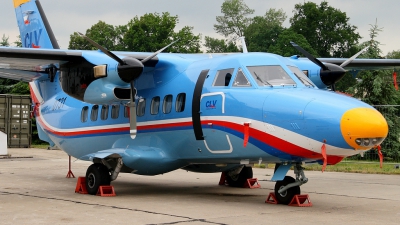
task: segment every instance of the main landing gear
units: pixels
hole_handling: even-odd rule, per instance
[[[115,180],[117,177],[123,165],[122,158],[117,158],[117,162],[115,167],[110,166],[110,164],[104,159],[101,160],[102,163],[97,162],[89,166],[86,173],[86,188],[88,193],[92,195],[96,195],[98,191],[100,186],[106,186],[110,185],[111,181]]]
[[[230,171],[226,173],[226,179],[228,183],[229,186],[234,187],[243,187],[248,178],[253,178],[253,174],[252,167],[241,166],[236,169]]]
[[[299,195],[300,193],[300,186],[308,182],[308,178],[305,177],[304,170],[300,163],[297,163],[294,167],[294,172],[296,176],[296,179],[292,178],[294,177],[287,176],[282,180],[276,182],[274,192],[275,190],[275,196],[279,204],[283,204],[288,205],[291,201],[295,195]]]

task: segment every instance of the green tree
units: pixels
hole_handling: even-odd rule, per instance
[[[19,34],[17,37],[17,39],[14,43],[16,47],[22,47],[22,42]]]
[[[201,35],[194,35],[193,32],[193,27],[186,26],[177,32],[173,34],[172,39],[175,40],[179,40],[178,42],[169,47],[169,51],[171,52],[182,53],[200,53],[201,37]]]
[[[205,38],[205,42],[204,46],[206,47],[206,52],[209,53],[217,53],[236,52],[241,52],[241,51],[236,45],[233,41],[226,41],[222,39],[219,39],[206,36]]]
[[[290,18],[291,28],[296,32],[303,35],[313,47],[321,57],[349,57],[357,52],[352,46],[356,45],[361,37],[356,31],[357,27],[349,24],[349,17],[347,17],[346,13],[332,7],[328,5],[328,2],[322,1],[319,6],[315,3],[311,2],[300,3],[295,5],[294,16]]]
[[[87,29],[85,35],[99,44],[109,50],[114,50],[116,45],[116,39],[117,37],[115,29],[113,25],[109,25],[102,21],[95,24],[89,29]],[[97,49],[89,43],[76,32],[70,35],[69,49],[92,50]]]
[[[370,71],[363,71],[358,74],[359,81],[355,86],[349,89],[349,92],[354,94],[354,97],[358,98],[367,103],[373,105],[395,105],[399,103],[400,96],[399,92],[395,90],[391,74],[392,71],[372,70]],[[398,111],[395,107],[390,106],[382,108],[380,107],[377,109],[385,109],[380,111],[388,122],[389,128],[389,133],[387,138],[382,144],[382,151],[386,157],[399,158],[400,154],[400,145],[399,141],[400,133],[400,121],[397,115]],[[376,25],[371,25],[370,34],[371,40],[361,44],[361,48],[366,46],[370,46],[366,53],[362,54],[361,58],[382,58],[381,55],[380,43],[376,39],[379,32],[383,30]]]
[[[30,90],[29,85],[27,82],[19,81],[19,82],[13,85],[9,93],[11,94],[20,95],[28,95],[30,94]]]
[[[10,45],[8,41],[9,39],[9,37],[6,37],[4,33],[2,39],[0,42],[0,46],[4,46],[8,47]]]
[[[70,35],[70,39],[68,49],[77,50],[90,50],[94,49],[90,43],[88,42],[76,32],[74,32],[74,33]],[[95,39],[94,41],[96,41]],[[111,50],[110,48],[109,50]]]
[[[164,47],[172,42],[174,38],[182,40],[164,51],[191,53],[200,52],[200,42],[201,36],[192,34],[193,28],[186,26],[177,32],[174,31],[175,27],[178,22],[178,16],[172,16],[167,12],[160,14],[156,13],[149,13],[144,15],[139,18],[137,16],[130,20],[126,26],[126,31],[123,36],[122,41],[125,48],[130,51],[145,52],[154,52]]]
[[[245,30],[244,34],[246,38],[247,46],[249,51],[256,52],[267,52],[271,45],[276,45],[279,40],[279,35],[286,29],[282,25],[284,21],[285,21],[287,17],[285,13],[284,13],[282,9],[277,10],[275,9],[269,9],[264,16],[257,16],[253,18],[251,23]]]
[[[231,40],[237,39],[238,37],[242,37],[244,34],[244,30],[249,26],[251,22],[251,18],[247,17],[254,13],[254,10],[249,8],[244,2],[243,0],[225,0],[221,7],[221,11],[223,14],[223,16],[217,16],[216,18],[217,24],[214,24],[214,28],[216,32],[222,35],[226,38],[230,37]]]
[[[400,59],[400,50],[393,50],[393,51],[388,53],[386,56],[386,58],[391,59]]]
[[[268,52],[273,53],[284,56],[289,56],[301,54],[290,44],[290,41],[294,41],[295,43],[299,45],[311,54],[315,56],[317,56],[316,52],[311,46],[308,42],[303,35],[297,33],[290,29],[286,29],[277,37],[277,41],[271,45],[268,49]]]

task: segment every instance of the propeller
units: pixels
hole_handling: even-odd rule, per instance
[[[126,57],[122,59],[117,56],[113,53],[81,33],[79,32],[77,33],[81,36],[94,46],[99,49],[105,54],[111,58],[118,62],[117,72],[122,81],[127,82],[125,83],[130,83],[131,89],[130,104],[129,102],[130,112],[130,135],[133,140],[136,137],[137,131],[136,104],[135,102],[136,90],[134,84],[134,80],[138,78],[142,74],[144,67],[144,63],[153,58],[158,54],[178,41],[178,39],[149,56],[140,61],[138,59],[130,57]]]
[[[301,47],[295,43],[291,41],[291,45],[295,48],[310,60],[316,64],[321,67],[320,76],[321,80],[324,84],[328,86],[331,85],[332,89],[332,91],[335,91],[335,83],[337,82],[345,75],[346,71],[344,68],[347,65],[361,54],[366,51],[368,47],[365,48],[360,51],[344,62],[339,66],[334,64],[328,63],[323,63],[309,53]]]

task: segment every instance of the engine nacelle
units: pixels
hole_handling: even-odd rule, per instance
[[[118,74],[117,69],[118,64],[110,58],[106,57],[101,62],[108,62],[108,64],[93,64],[87,61],[70,63],[64,64],[60,66],[60,81],[63,91],[72,97],[92,104],[108,104],[114,102],[128,100],[130,99],[130,87],[129,83],[123,81]]]

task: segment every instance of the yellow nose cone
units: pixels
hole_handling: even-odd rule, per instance
[[[378,145],[383,142],[386,137],[388,133],[388,125],[385,119],[381,113],[374,109],[370,108],[355,108],[345,112],[342,117],[340,125],[342,134],[347,143],[355,149],[358,150],[366,150]]]

